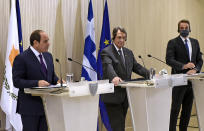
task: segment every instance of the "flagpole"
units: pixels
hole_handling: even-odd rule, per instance
[[[10,1],[9,8],[10,6],[9,11],[9,16],[11,13],[11,0]]]

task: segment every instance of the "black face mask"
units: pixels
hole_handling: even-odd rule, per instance
[[[180,35],[183,37],[187,37],[189,34],[189,30],[180,30]]]

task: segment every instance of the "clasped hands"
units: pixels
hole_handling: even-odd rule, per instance
[[[191,69],[186,73],[189,75],[195,74],[197,71],[195,68],[195,67],[194,63],[190,62],[186,64],[185,64],[182,69]]]

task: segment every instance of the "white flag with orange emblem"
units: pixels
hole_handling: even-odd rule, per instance
[[[15,58],[19,53],[18,31],[17,24],[16,8],[15,4],[15,0],[11,0],[11,12],[10,16],[8,33],[7,48],[6,56],[5,61],[5,68],[3,85],[2,89],[1,100],[1,107],[4,112],[5,112],[7,121],[6,122],[6,130],[11,130],[9,129],[13,127],[17,131],[22,131],[22,124],[20,115],[16,113],[17,98],[18,94],[18,89],[13,86],[12,74],[12,70],[13,62]]]

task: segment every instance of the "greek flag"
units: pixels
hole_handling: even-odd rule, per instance
[[[86,80],[91,81],[96,81],[97,79],[97,73],[95,72],[97,69],[96,60],[96,49],[95,38],[94,21],[92,5],[92,1],[90,0],[88,9],[87,26],[85,40],[84,50],[83,61],[83,65],[87,66],[88,67],[93,69],[93,70],[91,70],[83,66],[82,69],[82,75],[80,75],[86,79]]]

